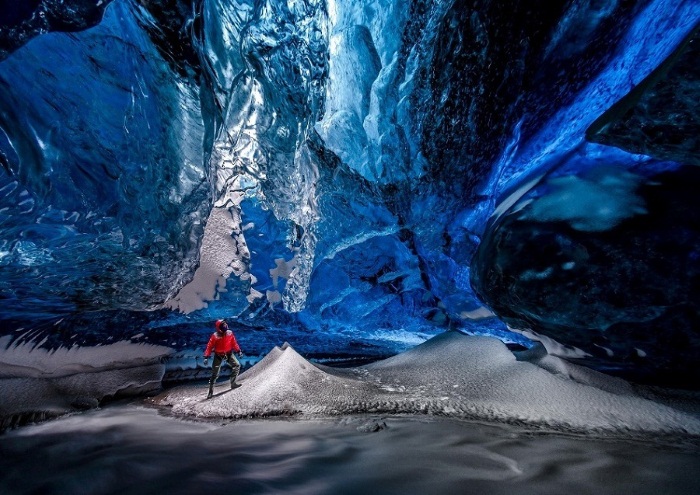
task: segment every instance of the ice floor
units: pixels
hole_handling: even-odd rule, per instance
[[[594,439],[571,435],[534,433],[531,429],[510,425],[496,425],[427,416],[395,416],[357,415],[320,419],[268,419],[225,421],[193,421],[162,414],[135,401],[10,431],[3,436],[0,445],[0,493],[57,495],[234,493],[239,494],[402,494],[497,494],[518,495],[605,494],[666,495],[700,493],[700,452],[696,446]]]

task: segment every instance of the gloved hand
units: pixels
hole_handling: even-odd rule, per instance
[[[205,356],[203,359],[203,362],[204,366],[208,366],[208,357]]]

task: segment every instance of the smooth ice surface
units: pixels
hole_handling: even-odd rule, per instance
[[[261,361],[240,376],[241,387],[232,391],[227,384],[217,389],[213,399],[205,400],[206,387],[185,386],[169,390],[156,400],[158,404],[171,406],[174,414],[213,418],[258,417],[281,415],[344,415],[354,413],[421,413],[451,417],[533,425],[552,430],[624,435],[649,435],[661,433],[700,436],[700,418],[637,396],[625,381],[610,378],[588,370],[580,372],[576,366],[550,356],[544,366],[518,361],[499,340],[483,337],[469,337],[457,332],[446,332],[402,354],[365,366],[349,369],[336,369],[313,365],[288,346],[276,347]]]
[[[410,493],[481,493],[499,495],[560,495],[564,493],[663,495],[696,494],[700,489],[697,473],[700,457],[697,447],[589,439],[572,436],[539,435],[521,427],[483,424],[439,418],[404,418],[369,415],[323,420],[241,420],[230,423],[183,421],[134,404],[114,406],[7,433],[0,443],[0,492],[5,493],[89,493],[93,495],[122,493],[145,494],[189,494],[207,491],[216,493],[348,495],[362,493],[403,494]]]
[[[574,176],[559,177],[548,182],[551,192],[544,197],[539,198],[530,203],[527,212],[521,218],[539,221],[567,221],[575,229],[583,231],[600,231],[609,230],[626,218],[647,213],[644,201],[634,193],[644,178],[616,169],[597,171],[596,176],[581,178]]]

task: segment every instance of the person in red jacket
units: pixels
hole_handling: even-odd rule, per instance
[[[230,381],[232,390],[240,386],[236,382],[240,369],[240,364],[233,354],[235,352],[240,358],[243,354],[234,335],[224,320],[217,320],[215,324],[216,330],[211,336],[206,347],[204,354],[204,365],[208,365],[208,359],[213,350],[214,356],[212,370],[207,398],[212,398],[214,384],[219,375],[221,367],[224,361],[228,362],[232,369]]]

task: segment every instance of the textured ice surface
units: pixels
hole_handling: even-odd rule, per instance
[[[136,395],[160,389],[165,368],[160,359],[172,351],[161,346],[135,344],[123,341],[101,346],[83,348],[77,347],[48,350],[37,347],[36,343],[10,343],[9,337],[2,337],[0,341],[0,430],[15,424],[20,424],[28,420],[54,416],[81,409],[95,407],[106,397]]]
[[[564,493],[607,495],[696,495],[700,490],[700,481],[696,475],[700,454],[695,446],[590,439],[570,435],[534,434],[530,429],[508,425],[493,425],[431,417],[392,417],[376,415],[306,420],[277,419],[228,421],[184,421],[135,404],[112,406],[47,423],[6,432],[0,443],[0,493],[88,493],[98,495],[120,493],[192,495],[201,492],[260,494],[351,494],[380,493],[385,495],[476,493],[495,495],[560,495]]]
[[[203,167],[206,130],[197,87],[173,72],[139,24],[140,10],[127,1],[111,2],[100,25],[79,33],[49,33],[34,39],[0,63],[0,213],[2,225],[0,229],[2,312],[7,315],[67,313],[86,308],[154,308],[188,279],[194,269],[202,225],[211,203],[206,171]]]
[[[219,298],[220,293],[225,292],[227,279],[231,276],[250,279],[248,264],[250,255],[241,230],[240,211],[236,208],[226,208],[214,207],[211,212],[205,229],[200,252],[200,265],[195,272],[192,280],[187,284],[171,299],[165,302],[165,306],[186,313],[207,307],[208,302]]]
[[[357,413],[419,413],[502,422],[522,423],[556,430],[621,434],[666,433],[700,435],[700,419],[637,396],[625,382],[608,378],[589,370],[581,372],[578,367],[552,357],[541,366],[517,360],[500,341],[491,338],[466,336],[457,332],[447,332],[397,356],[365,366],[349,369],[337,369],[313,365],[288,346],[273,349],[263,360],[240,376],[241,388],[228,391],[228,383],[209,400],[204,399],[205,387],[182,387],[167,391],[158,399],[158,403],[171,406],[175,414],[203,417],[247,417],[285,415],[333,415]]]
[[[133,365],[140,362],[151,362],[172,352],[170,348],[162,346],[138,344],[126,341],[121,341],[93,347],[63,347],[49,350],[38,347],[43,343],[17,341],[12,344],[9,336],[0,338],[0,377],[12,376],[21,377],[61,376],[99,369],[108,369],[124,365]]]

